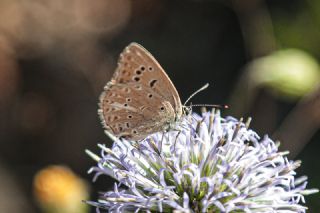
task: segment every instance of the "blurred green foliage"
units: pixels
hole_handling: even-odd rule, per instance
[[[249,80],[253,81],[256,86],[264,86],[270,89],[278,96],[285,99],[295,99],[303,97],[314,90],[318,85],[320,81],[320,70],[316,59],[305,52],[297,49],[287,49],[276,51],[269,55],[255,60],[248,66],[250,79]]]

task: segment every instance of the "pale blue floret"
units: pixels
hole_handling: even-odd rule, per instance
[[[289,161],[285,156],[288,152],[278,152],[278,145],[267,136],[260,138],[257,133],[250,129],[242,122],[232,117],[222,118],[219,112],[205,112],[202,116],[195,114],[184,117],[180,125],[180,131],[173,130],[165,133],[161,132],[154,134],[139,142],[128,141],[109,136],[115,141],[111,150],[100,144],[101,157],[87,151],[89,155],[98,161],[98,165],[89,170],[95,174],[94,180],[101,174],[105,174],[115,178],[118,182],[111,191],[102,194],[97,202],[87,202],[101,209],[105,209],[111,212],[170,212],[174,211],[181,212],[256,212],[267,213],[274,212],[299,213],[305,212],[307,208],[299,203],[304,203],[304,194],[316,192],[306,190],[306,176],[296,179],[294,170],[300,166],[300,162]],[[161,154],[158,147],[162,143]]]

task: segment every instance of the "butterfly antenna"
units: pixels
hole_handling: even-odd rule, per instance
[[[200,107],[198,106],[203,107],[207,107],[222,108],[227,109],[230,107],[227,105],[221,105],[207,104],[196,104],[194,105],[192,104],[189,106],[194,107]]]
[[[191,99],[192,98],[197,94],[202,91],[206,89],[207,87],[208,89],[209,83],[207,83],[199,89],[189,96],[189,98],[185,101],[183,105],[186,106],[186,105]]]

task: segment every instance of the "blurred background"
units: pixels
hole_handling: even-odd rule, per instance
[[[117,59],[124,47],[134,41],[140,43],[154,55],[173,81],[183,101],[193,92],[208,82],[212,86],[192,99],[192,103],[203,104],[228,104],[229,108],[223,114],[238,117],[254,117],[251,125],[260,135],[269,134],[275,140],[281,140],[281,150],[290,150],[290,159],[301,159],[303,163],[297,174],[309,176],[309,188],[320,188],[320,160],[319,156],[320,140],[320,67],[320,2],[316,0],[187,0],[183,1],[171,0],[71,0],[67,1],[59,0],[0,0],[0,212],[24,213],[35,212],[94,212],[94,209],[80,202],[86,199],[96,199],[99,191],[105,191],[113,187],[113,179],[104,176],[91,184],[92,176],[87,174],[87,170],[96,163],[84,153],[85,148],[97,153],[97,143],[104,143],[111,147],[111,141],[105,136],[97,114],[97,102],[104,85],[111,77],[116,67]],[[310,212],[320,212],[319,193],[305,198]]]

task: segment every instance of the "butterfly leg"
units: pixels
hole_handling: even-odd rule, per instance
[[[158,145],[159,154],[161,155],[163,143],[164,138],[165,134],[166,133],[168,132],[164,131],[162,134],[160,142]]]
[[[178,138],[182,131],[181,130],[177,130],[178,132],[175,139],[173,146],[174,150],[173,148],[174,153],[176,150],[176,145]]]

